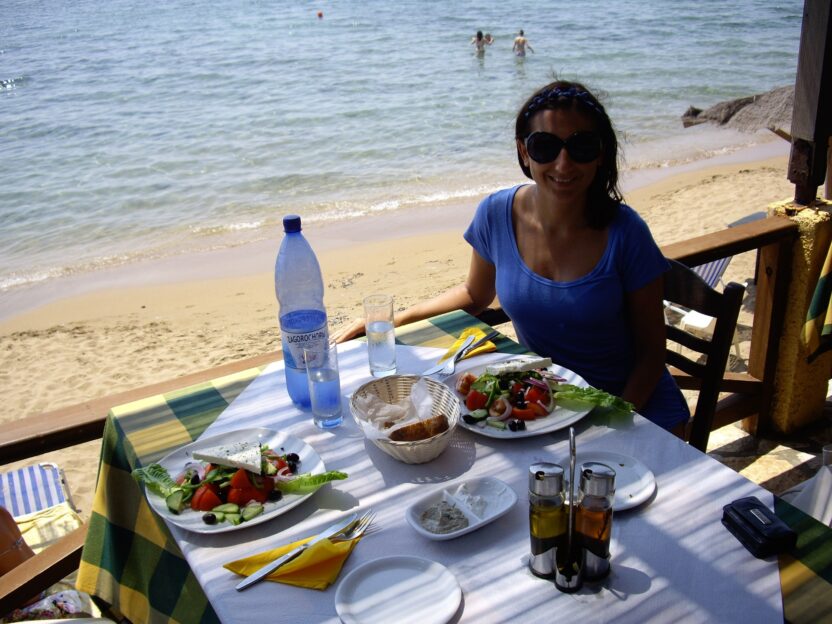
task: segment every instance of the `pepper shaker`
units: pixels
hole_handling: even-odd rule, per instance
[[[576,531],[579,537],[580,545],[584,552],[584,580],[603,580],[610,572],[610,545],[612,530],[615,471],[607,465],[595,462],[589,462],[582,465],[580,487],[576,518]]]
[[[529,514],[531,553],[529,564],[532,573],[542,578],[552,579],[555,575],[556,550],[565,546],[567,518],[563,492],[564,470],[560,465],[546,462],[531,464],[529,471]]]

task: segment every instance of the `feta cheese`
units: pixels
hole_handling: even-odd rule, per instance
[[[229,444],[206,448],[193,452],[194,459],[208,462],[214,464],[244,469],[256,474],[261,474],[261,452],[259,443],[244,441]]]
[[[531,358],[533,359],[516,360],[512,360],[504,362],[500,362],[486,366],[486,372],[493,375],[498,375],[507,373],[528,371],[538,369],[549,368],[552,364],[551,358]]]

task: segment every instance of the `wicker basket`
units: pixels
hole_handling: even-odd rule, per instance
[[[460,416],[460,408],[459,401],[450,389],[443,384],[429,378],[425,378],[433,402],[431,417],[443,414],[447,417],[449,425],[447,430],[424,440],[412,441],[393,441],[386,438],[373,438],[372,440],[378,448],[400,461],[411,464],[425,463],[438,457],[447,447]],[[410,395],[412,386],[423,378],[413,375],[393,375],[370,381],[356,390],[350,402],[350,406],[353,417],[363,429],[367,416],[356,406],[356,398],[372,394],[390,404]]]

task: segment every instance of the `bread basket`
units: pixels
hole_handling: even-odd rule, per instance
[[[416,464],[428,462],[439,456],[448,445],[460,417],[460,404],[454,393],[445,385],[429,378],[424,378],[414,375],[393,375],[370,381],[357,389],[350,400],[350,407],[353,417],[362,428],[367,421],[366,416],[356,404],[356,399],[371,394],[388,403],[394,403],[410,395],[412,386],[422,379],[426,381],[432,401],[431,418],[443,413],[448,419],[448,429],[432,437],[416,441],[394,441],[387,438],[371,438],[375,445],[383,451],[403,463]]]

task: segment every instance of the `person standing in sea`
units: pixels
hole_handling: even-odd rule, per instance
[[[474,36],[471,41],[471,45],[475,45],[475,52],[478,57],[483,57],[485,53],[485,46],[492,45],[493,39],[488,39],[484,38],[483,32],[479,29]]]
[[[526,47],[534,54],[534,50],[524,35],[524,30],[521,28],[518,35],[515,39],[513,43],[513,50],[516,56],[521,57],[526,57]]]
[[[481,202],[463,238],[473,247],[466,281],[425,302],[418,303],[396,314],[393,322],[398,326],[460,309],[477,316],[497,298],[514,325],[519,342],[532,352],[548,358],[583,377],[589,384],[631,402],[642,416],[681,437],[691,412],[665,364],[665,329],[662,300],[663,274],[671,268],[643,219],[624,202],[618,187],[618,139],[603,104],[579,82],[555,81],[537,90],[522,105],[515,118],[515,146],[520,168],[534,183],[518,185],[492,193]],[[332,336],[341,342],[363,331],[364,319],[357,319]]]

